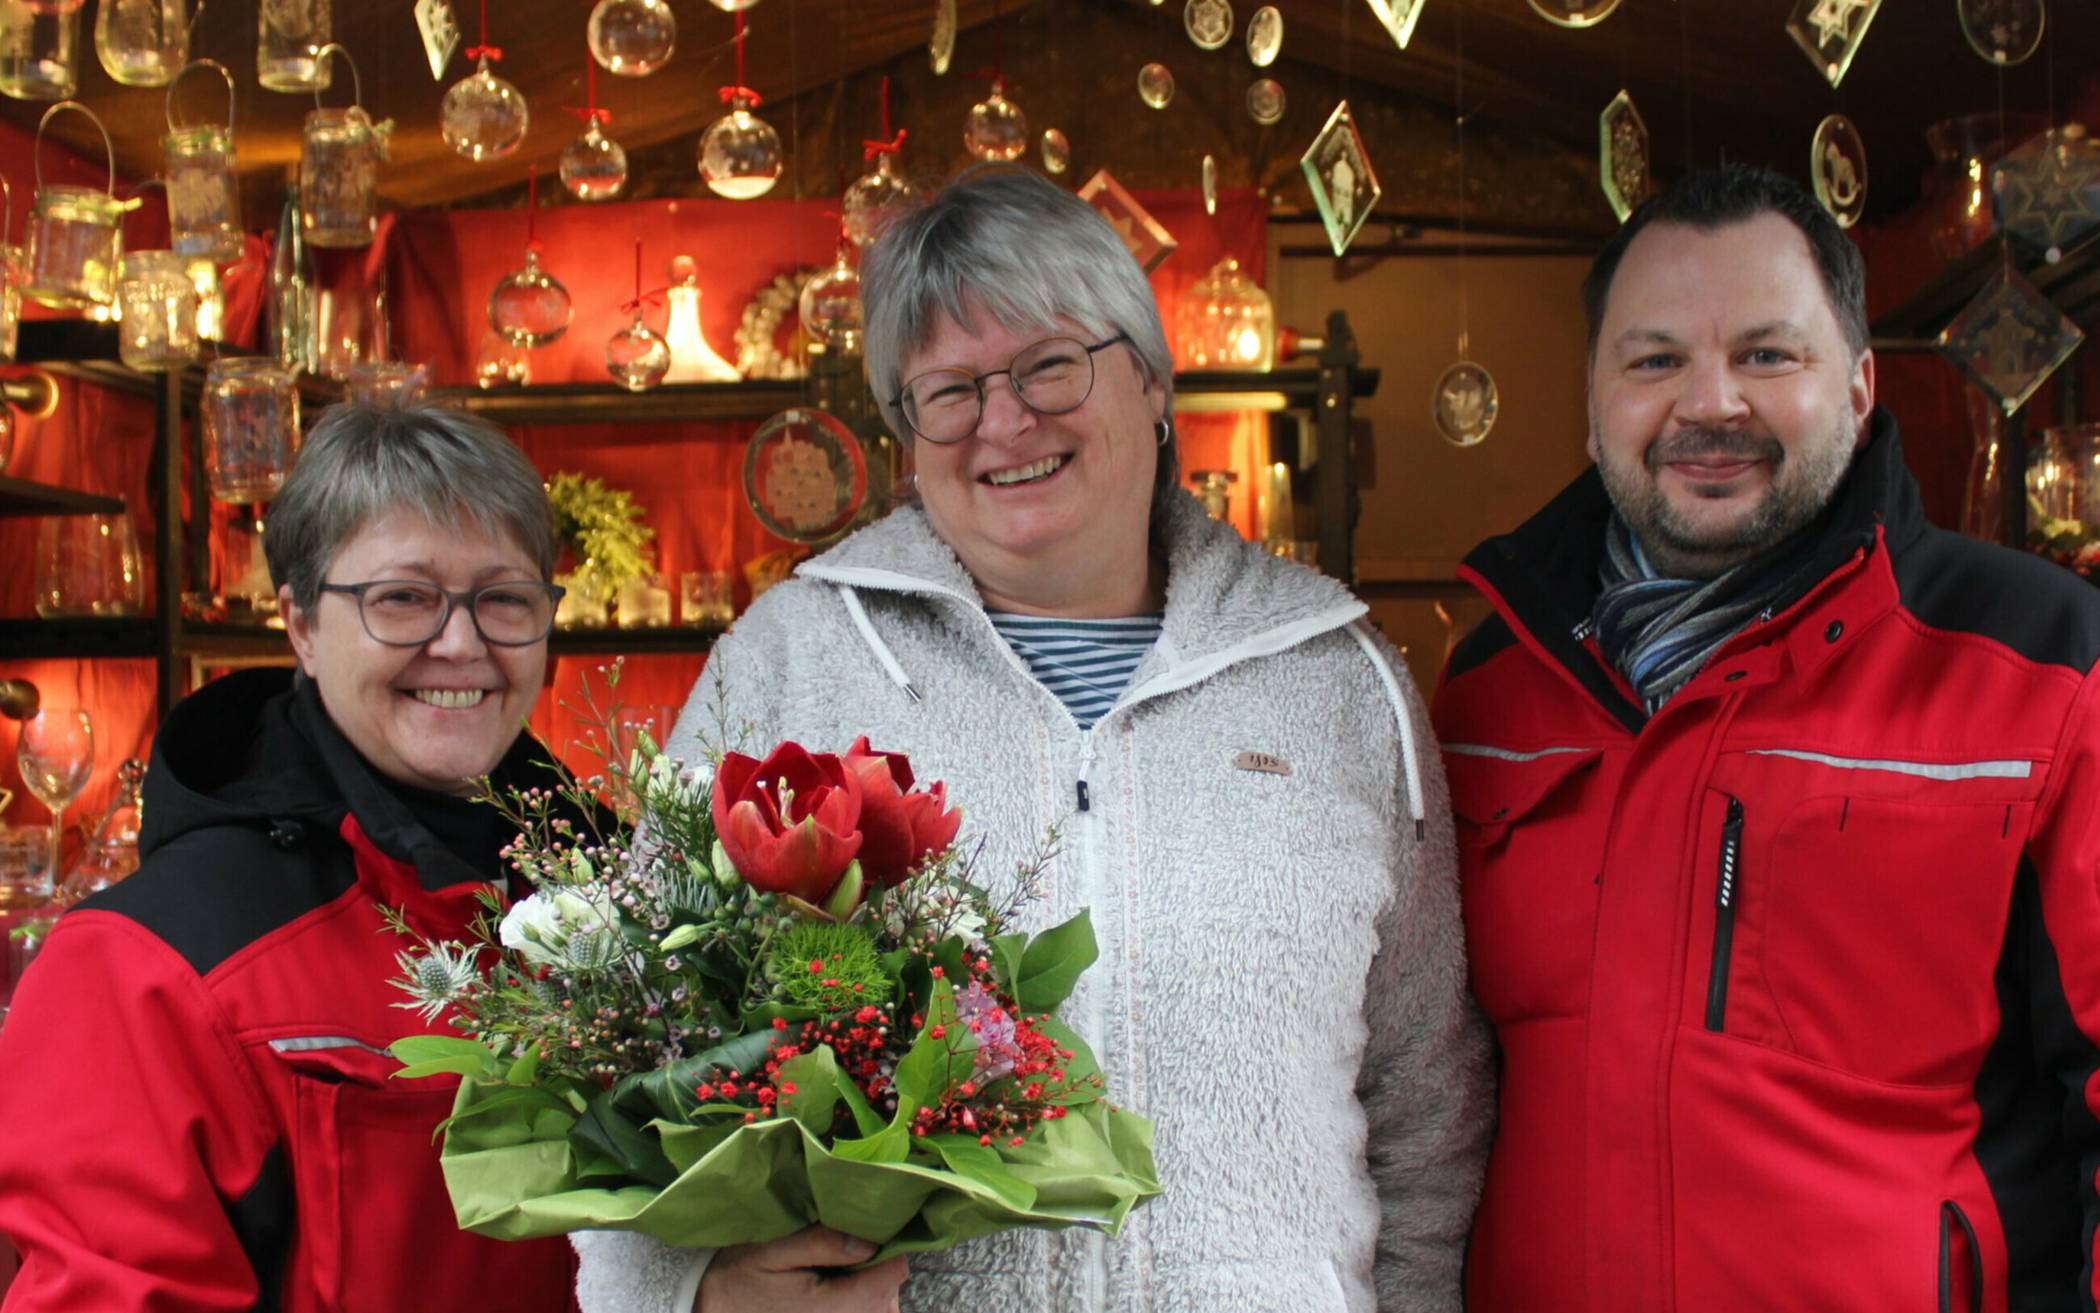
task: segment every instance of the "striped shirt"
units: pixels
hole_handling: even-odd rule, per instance
[[[997,632],[1026,664],[1033,675],[1064,704],[1083,730],[1090,729],[1111,708],[1162,631],[1163,614],[1153,614],[1104,619],[1069,619],[990,611],[986,612]]]

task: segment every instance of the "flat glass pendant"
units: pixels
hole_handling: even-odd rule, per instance
[[[1866,150],[1863,140],[1852,122],[1843,115],[1829,115],[1820,123],[1814,135],[1812,146],[1811,176],[1816,197],[1842,228],[1851,228],[1863,213],[1868,181]]]
[[[1965,373],[2008,415],[2018,410],[2083,341],[2082,331],[2016,271],[2002,266],[1936,340],[1936,350]]]
[[[1650,180],[1647,129],[1629,93],[1622,89],[1600,115],[1600,184],[1616,217],[1622,222],[1648,193]]]
[[[1397,47],[1404,50],[1408,45],[1419,18],[1424,0],[1366,0],[1375,17],[1394,42]]]
[[[1070,164],[1070,145],[1065,135],[1059,129],[1051,128],[1043,132],[1040,145],[1042,163],[1046,172],[1053,175],[1060,175],[1066,172]]]
[[[1206,154],[1203,158],[1201,169],[1201,179],[1202,193],[1206,214],[1215,216],[1217,203],[1217,169],[1214,155]]]
[[[1075,194],[1101,212],[1142,268],[1149,274],[1178,248],[1178,241],[1104,168],[1092,176]]]
[[[1137,86],[1139,96],[1146,105],[1155,109],[1164,109],[1173,99],[1176,88],[1174,76],[1166,66],[1157,62],[1144,65],[1138,73]]]
[[[1957,0],[1957,11],[1964,36],[1972,48],[1988,62],[1998,66],[2009,66],[2023,62],[2038,49],[2046,24],[2045,0]]]
[[[952,61],[958,28],[956,0],[937,0],[928,43],[929,64],[936,75],[945,75]]]
[[[1343,255],[1383,194],[1346,100],[1339,103],[1300,160],[1335,256]]]
[[[1235,18],[1229,0],[1188,0],[1184,12],[1184,28],[1190,40],[1202,50],[1215,50],[1221,48],[1230,39]]]
[[[2082,125],[2070,124],[2039,134],[2004,156],[1992,170],[1993,203],[2000,229],[2040,251],[2052,265],[2100,227],[2100,148],[2087,136]]]
[[[1255,67],[1264,68],[1274,63],[1281,51],[1284,35],[1284,21],[1280,10],[1273,5],[1265,5],[1252,16],[1246,29],[1245,42],[1248,58]]]
[[[1528,0],[1531,7],[1539,16],[1560,27],[1578,29],[1594,26],[1610,16],[1619,6],[1620,0]]]
[[[1786,26],[1788,32],[1832,87],[1840,85],[1879,7],[1880,0],[1798,0]]]
[[[1264,77],[1250,84],[1246,96],[1246,104],[1249,115],[1255,122],[1264,126],[1274,125],[1284,117],[1287,101],[1283,87],[1274,79]]]
[[[1431,409],[1433,422],[1443,439],[1457,447],[1472,447],[1483,441],[1494,426],[1499,413],[1498,391],[1492,375],[1482,366],[1470,361],[1460,361],[1446,369],[1435,386]]]
[[[791,542],[812,544],[826,540],[850,526],[867,496],[867,464],[864,449],[849,427],[829,413],[809,407],[794,407],[776,414],[761,425],[748,442],[743,474],[747,502],[766,531]]]

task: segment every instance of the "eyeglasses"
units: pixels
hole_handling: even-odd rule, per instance
[[[1006,368],[976,375],[956,368],[930,370],[909,380],[892,403],[900,408],[912,432],[932,443],[947,444],[962,440],[975,430],[983,414],[985,381],[1003,373],[1019,401],[1039,414],[1056,415],[1074,411],[1088,399],[1094,379],[1093,354],[1129,339],[1127,333],[1120,333],[1090,346],[1068,337],[1053,337],[1030,345],[1016,354]]]
[[[516,648],[544,640],[551,631],[556,608],[565,588],[532,581],[504,581],[461,592],[448,591],[428,582],[409,580],[378,580],[352,584],[321,583],[319,591],[355,597],[364,629],[371,638],[387,646],[419,646],[436,638],[446,627],[455,607],[465,606],[476,631],[486,644]]]

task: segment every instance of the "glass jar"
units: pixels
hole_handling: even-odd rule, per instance
[[[382,135],[359,102],[343,108],[321,107],[307,113],[303,132],[299,182],[302,230],[307,244],[327,248],[369,247],[376,231],[376,175],[385,150]],[[361,102],[361,87],[353,61],[351,65],[356,98]],[[347,51],[331,43],[322,55],[340,53],[348,60]]]
[[[74,309],[109,305],[114,301],[116,273],[121,244],[120,219],[135,203],[119,202],[114,196],[114,158],[106,130],[90,109],[70,99],[49,107],[40,120],[35,144],[39,147],[49,122],[58,113],[70,107],[89,117],[104,138],[110,181],[104,189],[42,183],[39,149],[36,156],[38,188],[30,216],[25,291],[36,301],[52,307]]]
[[[367,360],[350,364],[342,371],[347,399],[354,403],[385,408],[412,404],[421,393],[424,377],[423,369],[399,361]]]
[[[233,503],[259,503],[275,497],[289,473],[299,444],[299,399],[293,374],[268,357],[244,357],[215,360],[208,369],[202,395],[204,446],[212,497]]]
[[[239,260],[245,247],[239,207],[234,142],[234,85],[231,73],[215,61],[199,60],[186,65],[170,84],[166,100],[168,132],[163,140],[165,179],[169,210],[170,248],[182,255],[226,264]],[[214,70],[227,82],[228,112],[226,124],[178,125],[174,107],[176,82],[199,67]]]
[[[13,244],[11,238],[12,203],[11,188],[4,177],[0,177],[0,228],[0,363],[11,363],[15,357],[18,339],[21,305],[21,289],[25,273],[25,254],[20,246]]]
[[[266,89],[283,92],[317,91],[329,87],[332,78],[325,54],[331,43],[331,0],[262,0],[258,7],[257,81]]]
[[[0,94],[26,100],[62,100],[76,93],[78,82],[79,8],[63,12],[41,11],[17,0],[0,0]]]
[[[141,86],[165,86],[180,72],[188,58],[190,20],[182,0],[101,0],[95,21],[94,40],[97,56],[108,75],[119,84]]]
[[[122,258],[118,290],[120,313],[118,328],[120,358],[127,367],[143,371],[159,371],[178,368],[196,358],[199,350],[196,289],[184,257],[168,249],[129,253]]]
[[[35,608],[42,618],[131,616],[140,613],[145,595],[142,562],[135,527],[128,511],[111,514],[51,516],[41,521],[38,528]]]
[[[1176,349],[1181,365],[1191,369],[1270,370],[1274,362],[1275,336],[1273,306],[1269,295],[1242,271],[1238,261],[1228,255],[1188,289],[1176,310]]]

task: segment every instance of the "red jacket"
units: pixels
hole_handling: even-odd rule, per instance
[[[1592,470],[1529,523],[1469,556],[1465,574],[1498,610],[1453,656],[1434,707],[1458,820],[1472,982],[1501,1042],[1500,1125],[1468,1260],[1469,1307],[1479,1313],[2092,1310],[2100,1041],[2100,592],[2053,565],[1928,527],[1885,414],[1815,533],[1817,562],[1770,616],[1740,633],[1650,719],[1599,657],[1587,630],[1609,504]]]
[[[23,978],[0,1041],[0,1227],[21,1251],[21,1270],[6,1296],[6,1313],[245,1310],[393,1312],[446,1309],[558,1313],[572,1306],[570,1250],[563,1240],[508,1244],[458,1231],[438,1168],[433,1129],[452,1107],[453,1080],[396,1081],[384,1046],[405,1034],[443,1029],[398,1006],[396,954],[407,942],[385,929],[377,904],[401,908],[423,932],[458,936],[475,910],[481,875],[448,851],[364,765],[306,692],[282,692],[286,671],[255,671],[216,683],[185,702],[163,728],[147,778],[145,859],[137,875],[65,915]]]

